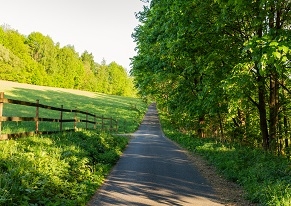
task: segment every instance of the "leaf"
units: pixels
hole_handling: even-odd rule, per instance
[[[288,53],[289,49],[290,51],[289,47],[283,45],[283,46],[278,47],[278,50],[285,52],[283,53]]]
[[[278,46],[279,43],[274,41],[269,44],[271,46],[276,46],[274,47]]]
[[[278,59],[280,59],[282,55],[280,54],[282,53],[276,51],[272,53],[273,55],[274,56]]]
[[[283,56],[281,61],[284,62],[288,61],[288,60],[287,56]]]

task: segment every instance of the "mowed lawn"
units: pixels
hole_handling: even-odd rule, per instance
[[[56,107],[61,107],[62,104],[65,109],[76,109],[94,114],[98,116],[111,117],[118,121],[119,129],[120,132],[133,132],[138,126],[141,121],[146,110],[147,105],[138,98],[124,97],[91,92],[69,89],[50,87],[32,85],[0,80],[0,92],[4,92],[5,98],[13,99],[32,102],[36,102],[38,99],[40,104],[43,104]],[[36,112],[35,107],[31,107],[11,104],[4,104],[3,116],[34,117]],[[34,130],[34,123],[30,122],[2,122],[2,133],[22,132],[26,130]],[[50,110],[40,109],[39,117],[60,118],[60,112]],[[41,122],[39,126],[40,131],[43,130],[59,130],[59,124],[55,123]],[[64,129],[69,129],[74,127],[73,123],[64,123]],[[70,114],[64,113],[64,118],[74,118],[74,114]],[[87,117],[78,114],[78,118],[82,118],[84,119]],[[79,123],[79,127],[84,127],[84,123]]]

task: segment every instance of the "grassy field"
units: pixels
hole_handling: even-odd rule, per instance
[[[42,136],[43,135],[21,138],[16,140],[0,141],[0,205],[48,206],[69,205],[73,206],[86,205],[97,189],[102,183],[128,143],[128,138],[103,132],[96,130],[82,130],[75,132],[71,132]],[[125,97],[121,97],[81,91],[56,88],[35,86],[31,85],[14,83],[0,80],[0,92],[5,92],[5,97],[8,98],[33,102],[39,99],[40,103],[57,107],[61,105],[68,109],[77,109],[117,119],[121,124],[120,132],[134,132],[143,118],[147,105],[138,99]],[[35,116],[35,108],[23,106],[4,104],[4,116]],[[3,125],[5,132],[10,132],[29,131],[34,129],[34,123],[7,123]],[[59,117],[59,113],[54,113],[51,111],[40,110],[40,117]],[[50,123],[42,122],[41,128],[55,130],[58,125],[50,125]],[[122,124],[126,121],[125,125]]]
[[[5,92],[5,98],[34,102],[37,100],[42,104],[48,105],[56,107],[61,107],[62,104],[65,109],[76,109],[89,112],[98,116],[111,117],[118,120],[120,132],[133,132],[138,126],[141,121],[146,109],[146,104],[139,99],[135,98],[123,97],[83,91],[49,87],[38,86],[5,81],[0,80],[0,92]],[[8,116],[35,117],[35,108],[25,106],[9,104],[5,104],[4,107],[3,116]],[[28,122],[3,122],[3,133],[21,132],[27,130],[34,131],[34,123]],[[59,130],[59,123],[40,122],[39,129],[42,130]],[[40,117],[59,118],[60,116],[60,112],[50,110],[40,109]],[[68,129],[73,128],[73,123],[64,123],[64,129]],[[64,118],[74,118],[73,114],[68,115],[64,112]],[[85,126],[80,123],[80,127]],[[82,115],[77,117],[82,118]]]

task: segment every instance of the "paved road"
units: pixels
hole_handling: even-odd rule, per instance
[[[207,181],[200,175],[198,171],[188,159],[184,152],[164,136],[161,129],[156,108],[153,103],[149,108],[142,123],[137,132],[134,133],[133,138],[122,156],[101,189],[97,192],[88,205],[92,206],[119,205],[139,205],[143,206],[148,205],[175,205],[216,206],[221,205],[217,199],[213,190]]]

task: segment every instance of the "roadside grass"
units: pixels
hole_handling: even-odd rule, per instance
[[[26,137],[16,140],[4,141],[0,141],[0,205],[78,205],[86,205],[97,189],[102,183],[111,168],[116,162],[128,142],[127,138],[112,135],[104,133],[97,133],[94,131],[81,131],[77,132],[65,133],[59,135]]]
[[[275,156],[258,149],[237,145],[233,145],[225,143],[221,143],[214,139],[209,138],[201,139],[189,134],[182,134],[175,130],[164,115],[160,114],[163,129],[166,136],[179,144],[184,148],[191,152],[194,152],[202,156],[218,169],[218,172],[228,179],[242,186],[246,192],[246,198],[259,205],[278,206],[291,206],[291,161],[284,157]]]
[[[120,135],[116,135],[96,130],[86,130],[80,129],[76,132],[67,132],[50,135],[41,135],[16,139],[17,140],[0,141],[0,205],[55,206],[64,205],[69,206],[86,205],[97,189],[102,183],[128,143],[129,139]],[[112,117],[119,121],[119,134],[134,132],[138,127],[148,106],[139,99],[81,91],[30,85],[4,81],[0,81],[0,92],[5,92],[5,98],[34,102],[38,99],[42,105],[43,104],[59,107],[63,104],[65,109],[76,109],[93,113],[99,116]],[[31,117],[35,116],[35,108],[31,107],[7,104],[4,104],[4,109],[3,116],[10,116]],[[34,122],[2,122],[2,133],[12,133],[28,131],[34,131],[35,127]],[[40,122],[40,130],[59,130],[59,123]],[[48,110],[40,109],[40,117],[59,118],[61,113]],[[64,126],[65,129],[73,128],[73,122]],[[78,123],[77,127],[84,128],[84,124]],[[64,118],[73,118],[68,116],[64,116]]]

